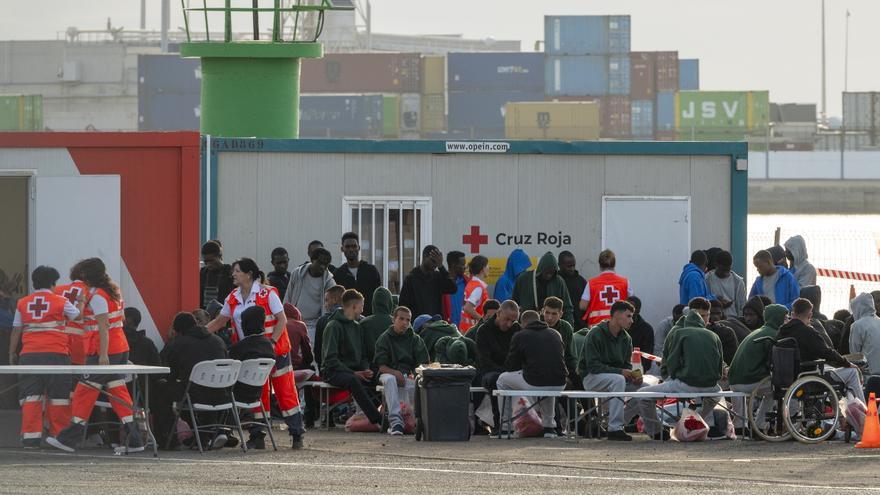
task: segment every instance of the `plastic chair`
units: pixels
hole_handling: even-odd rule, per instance
[[[189,411],[193,432],[200,452],[204,454],[204,451],[199,432],[218,427],[227,426],[223,423],[198,425],[195,412],[214,412],[231,411],[240,437],[242,439],[241,446],[246,451],[243,439],[243,432],[234,402],[231,389],[237,381],[241,365],[240,361],[229,359],[219,359],[200,362],[193,367],[186,387],[181,402],[174,405],[175,415],[172,430],[169,435],[166,448],[170,447],[171,440],[176,431],[176,425],[182,411]],[[227,390],[230,395],[229,401],[214,405],[195,403],[190,394],[191,385],[198,385],[206,388]]]
[[[242,361],[238,377],[237,382],[241,384],[256,387],[263,387],[268,381],[271,373],[275,365],[275,360],[270,358],[261,358]],[[253,410],[258,408],[262,412],[263,421],[248,421],[241,423],[239,420],[239,426],[250,425],[260,425],[265,427],[267,431],[274,450],[278,450],[272,433],[271,420],[264,408],[262,402],[259,397],[255,402],[241,402],[235,399],[233,394],[233,403],[237,409]],[[246,452],[246,442],[241,437],[241,445],[243,445]]]

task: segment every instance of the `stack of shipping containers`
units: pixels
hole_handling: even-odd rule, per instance
[[[762,142],[768,131],[770,112],[768,91],[679,91],[675,97],[675,126],[678,140],[701,141],[740,141],[750,136],[757,137]]]
[[[666,95],[674,94],[678,89],[679,83],[679,69],[678,52],[630,52],[630,59],[631,74],[630,79],[631,119],[631,134],[634,139],[654,139],[657,124],[657,102],[661,94]]]
[[[842,101],[843,108],[844,150],[854,150],[880,146],[880,92],[844,92]],[[838,136],[837,143],[816,143],[826,148],[840,149],[840,140]],[[821,141],[832,141],[834,138],[825,138]]]
[[[442,55],[430,55],[422,57],[421,95],[421,112],[420,116],[421,134],[423,138],[430,135],[445,132],[447,128],[446,121],[446,57]]]
[[[0,95],[0,131],[43,131],[43,108],[41,95]]]
[[[138,131],[159,131],[200,130],[200,102],[201,76],[200,59],[183,59],[176,55],[138,55]]]

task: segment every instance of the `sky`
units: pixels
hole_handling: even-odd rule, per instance
[[[680,58],[700,58],[702,89],[727,90],[769,90],[773,102],[819,103],[821,97],[820,0],[548,0],[536,1],[514,0],[372,0],[373,32],[411,34],[462,34],[469,38],[521,39],[523,51],[533,50],[535,41],[543,38],[543,15],[579,15],[628,14],[632,16],[632,50],[678,50]],[[849,10],[849,91],[880,90],[880,64],[876,53],[880,42],[880,0],[826,0],[828,115],[840,115],[840,94],[844,86],[845,20]],[[69,25],[84,29],[102,29],[110,16],[114,27],[136,28],[139,23],[140,0],[31,0],[27,2],[4,2],[4,15],[0,17],[0,39],[56,39]],[[147,28],[159,28],[160,0],[148,0]],[[172,29],[183,25],[178,0],[172,0]],[[250,5],[250,1],[234,0],[234,4]]]

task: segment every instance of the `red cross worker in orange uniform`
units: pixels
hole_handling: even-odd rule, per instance
[[[70,271],[70,277],[71,283],[62,285],[55,285],[54,292],[65,297],[74,305],[81,295],[84,299],[84,310],[82,315],[82,319],[68,319],[66,322],[66,331],[69,337],[70,357],[71,364],[77,365],[81,365],[85,364],[86,347],[86,341],[83,319],[87,318],[91,316],[91,312],[88,307],[89,298],[88,288],[82,280],[82,276],[80,268],[81,262],[73,266]]]
[[[589,328],[601,322],[611,318],[611,305],[620,300],[625,300],[634,294],[627,278],[615,273],[616,259],[615,254],[610,250],[603,250],[599,256],[598,262],[601,273],[588,281],[580,302],[580,309],[585,312],[583,319],[587,322]]]

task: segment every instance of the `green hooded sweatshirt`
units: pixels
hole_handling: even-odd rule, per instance
[[[558,275],[558,267],[557,258],[549,251],[540,258],[536,270],[528,270],[518,276],[515,283],[511,299],[519,304],[521,311],[532,310],[539,311],[543,304],[543,300],[539,300],[538,284],[544,283],[537,280],[542,272],[553,269],[557,274],[546,285],[545,294],[541,294],[544,298],[554,296],[560,298],[563,302],[563,319],[573,324],[573,308],[567,286],[563,278]]]
[[[763,312],[765,324],[760,328],[750,333],[742,342],[738,348],[730,366],[729,375],[729,381],[731,385],[748,384],[756,383],[770,375],[769,365],[771,349],[776,340],[779,327],[783,325],[788,311],[786,307],[776,304],[771,304],[766,307]],[[772,341],[755,342],[762,337],[771,337]]]
[[[393,320],[392,313],[395,307],[392,300],[392,296],[389,290],[383,287],[379,287],[373,292],[372,301],[372,315],[364,319],[360,323],[361,329],[365,333],[367,338],[375,345],[380,335],[392,325]],[[373,356],[368,356],[372,359]]]
[[[564,347],[564,357],[569,374],[569,375],[573,375],[576,371],[578,360],[574,347],[573,336],[574,332],[571,324],[563,319],[560,319],[553,328],[561,335]]]
[[[336,371],[349,372],[360,371],[369,369],[374,346],[367,340],[358,322],[347,319],[343,311],[339,310],[333,314],[324,331],[322,349],[323,358],[322,363],[322,371]]]
[[[422,339],[410,327],[402,334],[397,334],[391,326],[379,336],[376,344],[375,355],[373,362],[376,366],[384,365],[405,374],[413,374],[418,366],[429,362],[428,352]]]
[[[579,360],[583,349],[583,345],[586,338],[591,328],[587,327],[579,330],[573,334],[572,342],[572,346],[574,353],[575,357]]]
[[[445,321],[441,320],[423,326],[419,334],[423,340],[427,348],[432,363],[436,360],[434,346],[439,339],[446,336],[461,337],[461,335],[455,326]]]
[[[681,381],[693,387],[709,387],[716,386],[722,374],[723,360],[723,354],[720,340],[717,335],[705,328],[705,323],[696,311],[690,311],[685,318],[684,325],[668,335],[664,345],[663,365],[660,370],[662,374]]]
[[[589,374],[611,373],[620,374],[622,369],[631,369],[631,360],[633,348],[631,339],[628,333],[623,330],[615,337],[610,330],[607,320],[594,326],[588,333],[584,340],[583,349],[578,360],[577,369],[579,376],[585,377]]]
[[[474,366],[476,361],[477,353],[475,340],[465,337],[444,336],[437,340],[434,347],[436,361],[442,364],[458,364],[464,366]],[[458,342],[464,345],[464,353],[453,352],[454,348],[461,348],[460,344],[452,345]]]

